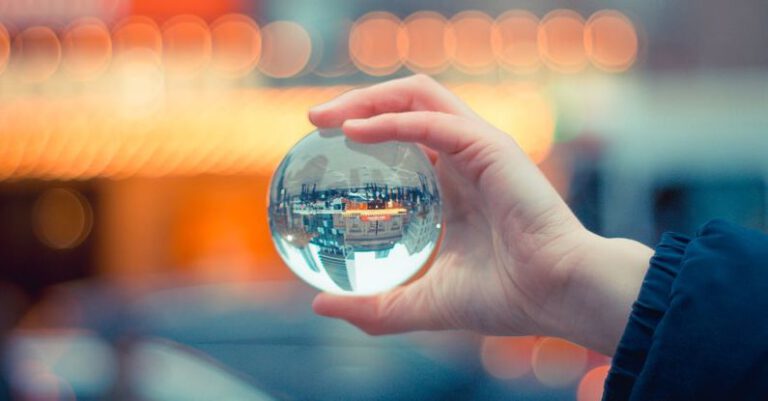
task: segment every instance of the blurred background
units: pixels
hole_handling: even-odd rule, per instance
[[[651,245],[668,229],[692,234],[702,222],[717,216],[763,230],[768,223],[768,137],[768,5],[763,1],[488,0],[484,1],[256,0],[0,0],[0,399],[27,400],[517,400],[599,400],[610,359],[554,337],[484,338],[468,333],[420,333],[371,339],[345,323],[314,317],[309,306],[315,291],[296,280],[274,251],[266,223],[266,193],[272,171],[289,148],[312,128],[306,117],[307,108],[353,87],[417,73],[433,75],[515,140],[537,162],[588,227],[604,235],[632,237]]]

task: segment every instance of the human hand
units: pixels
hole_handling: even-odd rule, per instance
[[[309,111],[310,120],[320,128],[341,126],[351,140],[368,143],[395,140],[421,144],[434,162],[443,193],[445,235],[431,269],[420,279],[386,293],[373,296],[344,296],[320,294],[313,304],[318,314],[346,319],[372,335],[418,330],[465,329],[493,335],[545,334],[562,336],[610,352],[612,344],[598,344],[578,332],[585,321],[581,316],[566,316],[573,303],[581,305],[582,291],[592,291],[596,281],[604,285],[607,278],[603,273],[592,272],[596,253],[611,259],[611,255],[621,256],[620,248],[643,257],[651,255],[625,242],[618,244],[589,233],[580,223],[534,163],[529,159],[512,138],[481,119],[448,90],[429,77],[419,75],[350,91]],[[626,310],[618,313],[621,327],[629,310],[626,304]]]

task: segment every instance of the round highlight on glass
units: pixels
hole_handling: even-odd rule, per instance
[[[313,131],[291,149],[277,168],[271,181],[268,207],[270,231],[278,252],[289,267],[298,277],[320,290],[338,294],[363,295],[387,291],[403,283],[417,273],[428,260],[436,245],[440,234],[442,213],[439,187],[431,164],[420,148],[413,144],[394,142],[363,144],[349,141],[339,129]]]

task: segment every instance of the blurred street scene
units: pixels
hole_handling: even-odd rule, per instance
[[[455,332],[370,337],[343,322],[316,317],[309,306],[316,291],[296,279],[281,260],[271,240],[267,220],[267,193],[273,171],[291,147],[313,128],[305,116],[308,108],[352,88],[418,73],[429,74],[448,87],[494,125],[508,133],[535,160],[588,228],[603,235],[631,237],[653,246],[663,231],[694,232],[701,223],[718,216],[755,229],[768,229],[768,4],[762,1],[527,1],[216,0],[0,0],[0,400],[572,400],[599,401],[610,358],[559,339],[544,337],[495,338]],[[372,188],[362,179],[343,210],[358,210],[357,216],[393,213],[400,205],[429,198],[431,189],[415,184],[407,188]],[[284,199],[334,210],[336,195],[302,187]],[[320,216],[301,232],[301,241],[339,241],[319,235]],[[403,216],[389,214],[387,230]]]

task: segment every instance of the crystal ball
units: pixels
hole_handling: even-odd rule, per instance
[[[366,144],[349,141],[339,129],[313,131],[294,146],[287,154],[274,173],[270,186],[268,213],[271,236],[282,259],[298,277],[320,290],[340,294],[368,295],[385,291],[401,284],[417,273],[429,258],[435,247],[441,231],[441,204],[439,187],[431,164],[421,149],[413,144],[394,142]]]

